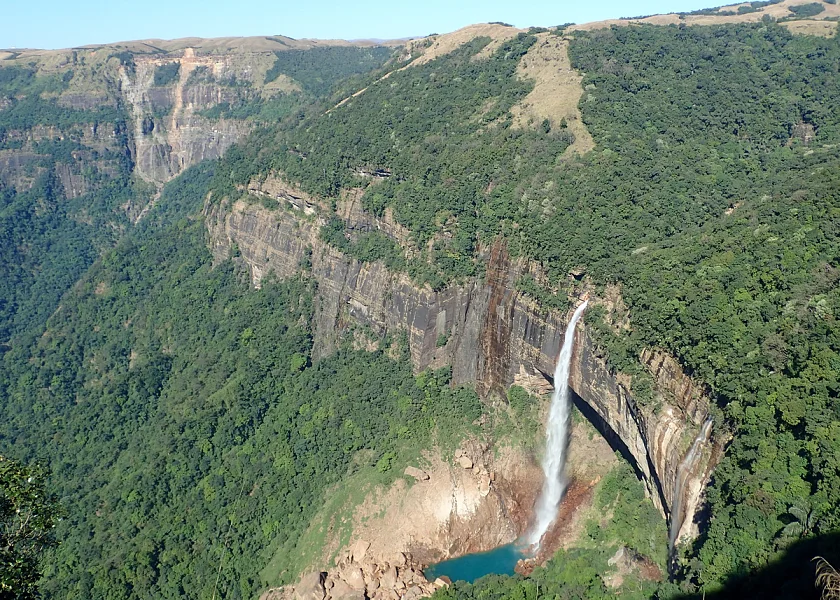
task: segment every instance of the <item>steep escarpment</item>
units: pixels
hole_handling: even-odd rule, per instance
[[[185,48],[180,56],[164,56],[136,57],[130,67],[121,66],[119,70],[121,94],[129,106],[133,124],[136,171],[139,176],[153,183],[162,184],[185,169],[206,159],[218,158],[226,149],[250,130],[250,125],[237,119],[209,119],[199,113],[224,103],[228,105],[245,100],[259,93],[258,83],[253,76],[263,74],[271,60],[265,55],[197,56],[193,48]],[[164,86],[156,86],[156,73],[168,68],[175,73],[173,81]],[[246,81],[254,90],[243,91],[242,84]]]
[[[204,160],[217,158],[259,123],[278,120],[305,101],[314,102],[344,78],[376,68],[388,59],[392,51],[388,46],[338,41],[299,41],[280,38],[238,38],[135,42],[52,51],[31,50],[0,54],[0,176],[7,185],[25,185],[45,151],[43,141],[57,141],[81,147],[65,161],[77,167],[72,175],[65,167],[59,174],[66,189],[79,196],[96,187],[90,169],[107,176],[114,176],[102,163],[122,156],[132,174],[158,189],[182,171]],[[129,214],[136,219],[138,211],[131,209]]]
[[[305,204],[313,214],[305,215],[304,208],[276,195],[285,207],[275,210],[244,201],[207,206],[207,217],[212,251],[218,259],[226,258],[234,248],[256,284],[269,272],[282,279],[293,276],[305,265],[318,285],[315,324],[316,352],[329,353],[342,335],[360,325],[380,335],[406,333],[413,363],[417,369],[451,364],[454,383],[474,383],[483,395],[498,393],[514,382],[535,389],[544,387],[562,343],[566,314],[544,308],[517,289],[517,282],[525,273],[538,274],[537,267],[525,260],[512,258],[503,241],[496,241],[481,252],[487,263],[487,276],[449,286],[439,291],[417,286],[406,274],[391,272],[380,262],[363,262],[347,257],[319,238],[320,220],[312,197]],[[642,357],[655,379],[661,406],[656,410],[638,405],[622,379],[611,372],[584,327],[579,334],[570,386],[627,446],[655,504],[668,515],[677,494],[684,494],[685,522],[680,526],[684,536],[691,532],[694,513],[717,454],[709,449],[686,479],[687,483],[676,490],[677,470],[709,408],[701,389],[682,373],[675,361],[663,353],[651,350]],[[385,217],[381,220],[345,206],[348,228],[373,228],[390,233],[396,226]]]

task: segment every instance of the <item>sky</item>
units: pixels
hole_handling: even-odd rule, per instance
[[[581,23],[602,19],[694,10],[736,1],[706,0],[416,0],[412,1],[326,0],[133,0],[1,0],[6,5],[0,25],[0,48],[64,48],[89,44],[156,38],[286,35],[295,38],[345,39],[393,39],[448,32],[473,23],[500,21],[520,27],[557,25],[570,22]]]

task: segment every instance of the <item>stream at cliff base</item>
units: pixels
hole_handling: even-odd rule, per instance
[[[518,561],[526,556],[514,542],[494,549],[487,552],[470,554],[431,565],[423,571],[428,581],[434,581],[437,577],[446,576],[453,581],[464,581],[471,583],[477,579],[489,574],[514,575],[514,569]]]

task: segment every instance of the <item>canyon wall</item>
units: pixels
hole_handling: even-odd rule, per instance
[[[137,56],[131,68],[119,66],[119,89],[132,120],[134,146],[135,172],[146,181],[161,185],[185,169],[206,159],[218,158],[229,147],[248,132],[250,128],[246,122],[234,119],[211,119],[201,113],[223,103],[230,105],[259,95],[259,88],[254,85],[262,83],[260,69],[252,68],[270,59],[260,54],[244,58],[238,55],[197,56],[193,48],[186,48],[180,56]],[[155,73],[158,68],[175,64],[179,66],[177,78],[166,86],[155,86]],[[251,87],[245,88],[241,84],[246,82]],[[255,71],[260,80],[254,81]]]
[[[257,286],[269,272],[282,279],[308,268],[318,287],[314,327],[316,354],[329,354],[341,336],[359,325],[378,336],[405,331],[415,369],[452,365],[454,383],[474,383],[482,395],[501,393],[512,383],[544,390],[562,344],[567,315],[541,308],[536,302],[516,290],[516,281],[525,273],[539,274],[536,266],[522,259],[512,259],[501,240],[482,250],[487,264],[486,277],[438,290],[417,286],[404,274],[391,272],[379,262],[363,263],[346,256],[319,240],[318,201],[272,178],[249,187],[250,194],[278,201],[276,210],[245,200],[206,205],[211,250],[218,260],[228,257],[233,247]],[[656,404],[642,407],[634,399],[622,377],[611,373],[584,326],[579,328],[570,386],[624,443],[643,478],[652,501],[668,516],[676,494],[681,494],[684,518],[679,537],[695,535],[694,517],[710,472],[720,455],[721,444],[713,438],[680,490],[674,489],[678,468],[709,410],[702,388],[685,375],[671,357],[652,349],[641,356],[656,384]],[[387,214],[379,220],[361,211],[357,197],[351,195],[338,208],[350,231],[378,229],[397,240],[406,233]]]
[[[266,74],[276,59],[271,45],[251,49],[244,39],[223,48],[201,48],[208,40],[195,40],[198,49],[189,46],[170,49],[140,43],[49,51],[28,51],[5,57],[1,68],[34,75],[33,80],[52,81],[53,91],[40,92],[38,87],[20,92],[13,86],[0,88],[0,114],[20,103],[32,102],[28,95],[38,94],[41,105],[20,109],[0,129],[0,184],[22,191],[28,190],[41,175],[52,170],[61,183],[65,196],[71,200],[106,186],[117,176],[132,174],[142,183],[136,198],[122,208],[135,222],[161,186],[184,170],[204,160],[217,158],[252,129],[252,121],[232,117],[225,110],[301,89],[294,81],[282,74],[266,84]],[[313,44],[282,45],[277,41],[277,48],[307,48]]]

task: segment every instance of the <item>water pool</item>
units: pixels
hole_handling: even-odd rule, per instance
[[[512,575],[517,562],[526,556],[520,547],[512,543],[507,545],[499,547],[487,552],[471,554],[448,560],[430,566],[423,571],[429,581],[434,581],[437,577],[446,576],[453,581],[465,581],[471,583],[477,579],[489,574]]]

